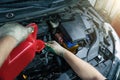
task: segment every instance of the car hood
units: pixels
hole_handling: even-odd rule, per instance
[[[79,3],[83,4],[80,6],[85,6],[88,2],[88,4],[90,3],[86,0],[85,1],[81,0],[70,0],[71,1],[67,0],[25,0],[27,1],[19,0],[5,0],[0,1],[0,14],[1,20],[0,18],[0,23],[2,23],[10,21],[16,21],[23,20],[24,17],[24,19],[33,18],[34,15],[34,18],[42,15],[43,14],[47,13],[48,14],[52,12],[58,11],[58,10],[66,7],[72,4],[74,4],[78,2],[79,1],[81,2]]]

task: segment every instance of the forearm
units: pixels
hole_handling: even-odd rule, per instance
[[[77,57],[73,54],[67,50],[65,50],[64,57],[64,58],[72,68],[78,75],[79,77],[85,80],[105,80],[105,77],[100,74],[96,69],[86,62],[81,59]]]
[[[56,41],[49,41],[46,45],[51,47],[57,55],[63,56],[64,58],[72,68],[78,75],[79,77],[85,80],[105,80],[105,77],[100,73],[93,67],[91,65],[79,58],[69,51],[60,46]]]
[[[16,45],[16,41],[13,37],[9,36],[7,36],[5,37],[0,39],[0,67],[1,67],[6,58],[7,58],[9,54]]]

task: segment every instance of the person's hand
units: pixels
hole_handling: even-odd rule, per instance
[[[17,43],[18,44],[27,38],[27,37],[31,32],[32,34],[33,28],[31,27],[27,27],[27,28],[17,23],[9,23],[11,22],[7,23],[0,27],[0,38],[7,36],[11,36],[12,37],[15,39],[16,39]]]
[[[46,45],[53,49],[56,54],[63,57],[64,54],[66,49],[64,48],[55,41],[50,41],[46,43]]]

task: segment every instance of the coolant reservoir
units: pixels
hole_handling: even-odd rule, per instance
[[[31,62],[35,55],[35,52],[38,51],[40,52],[45,46],[44,47],[44,42],[43,42],[40,40],[36,40],[37,35],[38,27],[35,23],[32,23],[28,25],[31,26],[34,28],[34,32],[28,36],[28,38],[16,47],[10,54],[0,69],[0,80],[14,80],[25,67]]]

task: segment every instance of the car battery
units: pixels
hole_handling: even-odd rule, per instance
[[[38,27],[35,23],[30,23],[32,24],[27,25],[33,27],[34,29],[33,33],[30,34],[27,39],[20,44],[15,48],[13,50],[8,57],[1,67],[0,70],[0,80],[14,80],[25,67],[32,61],[35,55],[35,52],[38,51],[40,52],[45,46],[43,41],[39,40],[36,39],[37,35]]]

